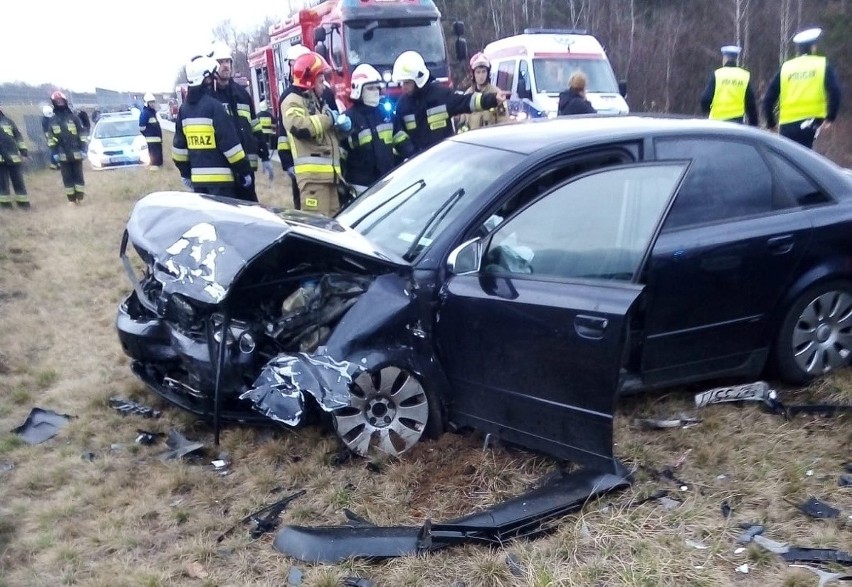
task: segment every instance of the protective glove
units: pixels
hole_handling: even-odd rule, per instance
[[[323,113],[327,114],[334,121],[336,120],[339,114],[337,110],[332,109],[330,106],[327,105],[323,107]]]
[[[251,187],[253,182],[252,178],[253,177],[249,174],[242,177],[242,184],[241,184],[243,188],[247,188]]]
[[[335,127],[342,132],[347,133],[351,131],[352,127],[352,122],[348,115],[344,114],[340,114],[335,119]]]
[[[262,161],[261,163],[263,171],[266,174],[270,181],[272,181],[274,177],[274,172],[273,167],[271,161],[267,160],[268,161]]]
[[[190,179],[185,177],[181,177],[181,180],[183,184],[187,189],[191,190],[193,189],[193,185]]]

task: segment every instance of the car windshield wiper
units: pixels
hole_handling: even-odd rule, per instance
[[[406,261],[411,261],[423,238],[441,222],[465,193],[465,188],[459,188],[433,213],[422,230],[417,235],[413,241],[411,246],[403,257]]]

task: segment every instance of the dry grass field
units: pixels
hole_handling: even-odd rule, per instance
[[[761,522],[768,538],[801,546],[852,549],[852,488],[837,485],[845,463],[852,461],[852,427],[849,415],[829,418],[801,414],[789,422],[755,404],[722,404],[695,410],[691,390],[671,390],[621,401],[617,416],[616,453],[630,468],[638,468],[633,487],[587,503],[580,513],[563,518],[549,536],[492,548],[470,546],[383,562],[350,561],[336,566],[307,565],[284,557],[271,548],[273,533],[252,540],[246,523],[220,543],[217,537],[247,514],[297,489],[308,490],[282,515],[282,522],[308,525],[343,523],[343,507],[380,524],[420,524],[427,516],[437,521],[471,511],[525,490],[560,463],[505,445],[483,450],[480,434],[451,434],[421,444],[400,459],[371,462],[358,458],[339,464],[340,445],[328,430],[225,427],[220,448],[212,447],[212,428],[161,402],[133,377],[113,331],[116,306],[130,288],[117,254],[123,227],[134,201],[151,191],[180,188],[177,172],[169,165],[159,173],[136,168],[86,173],[87,197],[79,208],[65,203],[58,172],[42,171],[27,176],[33,210],[0,211],[0,586],[287,585],[291,566],[300,569],[304,586],[333,587],[356,575],[382,586],[691,586],[817,586],[816,574],[793,568],[753,543],[737,551],[740,522]],[[158,460],[165,445],[143,446],[134,442],[138,429],[167,433],[173,427],[206,444],[206,458],[199,463]],[[74,416],[54,439],[30,447],[12,432],[35,406]],[[825,401],[852,403],[852,369],[803,390],[783,390],[781,398],[788,402]],[[641,431],[630,426],[635,417],[673,417],[683,412],[703,419],[697,427]],[[113,396],[131,399],[163,410],[160,419],[123,416],[108,405]],[[803,515],[795,506],[813,495],[843,511],[838,519],[818,520]],[[284,206],[290,192],[279,170],[272,188],[262,179],[261,201]],[[225,450],[232,462],[228,476],[222,476],[208,463]],[[659,489],[680,503],[670,510],[657,500],[637,503]],[[668,466],[686,486],[648,474]],[[723,501],[733,508],[729,518],[720,513]],[[510,553],[520,563],[513,568],[505,562]],[[747,563],[748,574],[734,570]]]

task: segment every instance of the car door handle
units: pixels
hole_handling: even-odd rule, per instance
[[[599,339],[603,338],[606,329],[608,325],[608,319],[596,316],[580,315],[576,315],[574,321],[574,327],[577,334],[581,337],[591,339]]]
[[[794,247],[795,243],[794,236],[791,234],[768,238],[767,245],[770,253],[774,255],[782,255],[790,252]]]

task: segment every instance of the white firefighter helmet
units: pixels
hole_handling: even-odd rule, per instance
[[[49,117],[53,116],[54,113],[52,107],[45,104],[42,108],[42,112],[44,117]]]
[[[188,85],[194,87],[202,85],[205,78],[215,75],[218,68],[218,63],[214,58],[207,56],[199,56],[192,59],[185,67]]]
[[[484,53],[479,52],[472,56],[469,63],[471,72],[476,70],[475,69],[479,67],[483,67],[490,71],[491,67],[491,63]]]
[[[299,44],[297,45],[293,45],[287,49],[286,56],[287,61],[293,62],[301,56],[306,54],[310,52],[310,49],[309,49],[303,45]]]
[[[415,51],[404,51],[396,60],[393,67],[392,78],[393,82],[402,82],[408,80],[413,80],[418,88],[423,88],[429,77],[429,71],[421,55]]]
[[[261,100],[258,105],[258,109],[261,111],[265,111],[267,108],[267,104],[266,100]]]
[[[360,99],[362,90],[365,85],[372,84],[381,84],[383,80],[380,73],[372,66],[368,64],[359,64],[354,70],[352,74],[351,88],[350,95],[351,99],[356,100]]]
[[[151,93],[149,92],[144,95],[144,96],[143,100],[145,104],[147,104],[151,102],[155,102],[156,100],[155,96]]]
[[[221,41],[215,41],[212,45],[211,51],[208,55],[217,61],[222,60],[232,60],[232,55],[231,48],[225,43]]]

